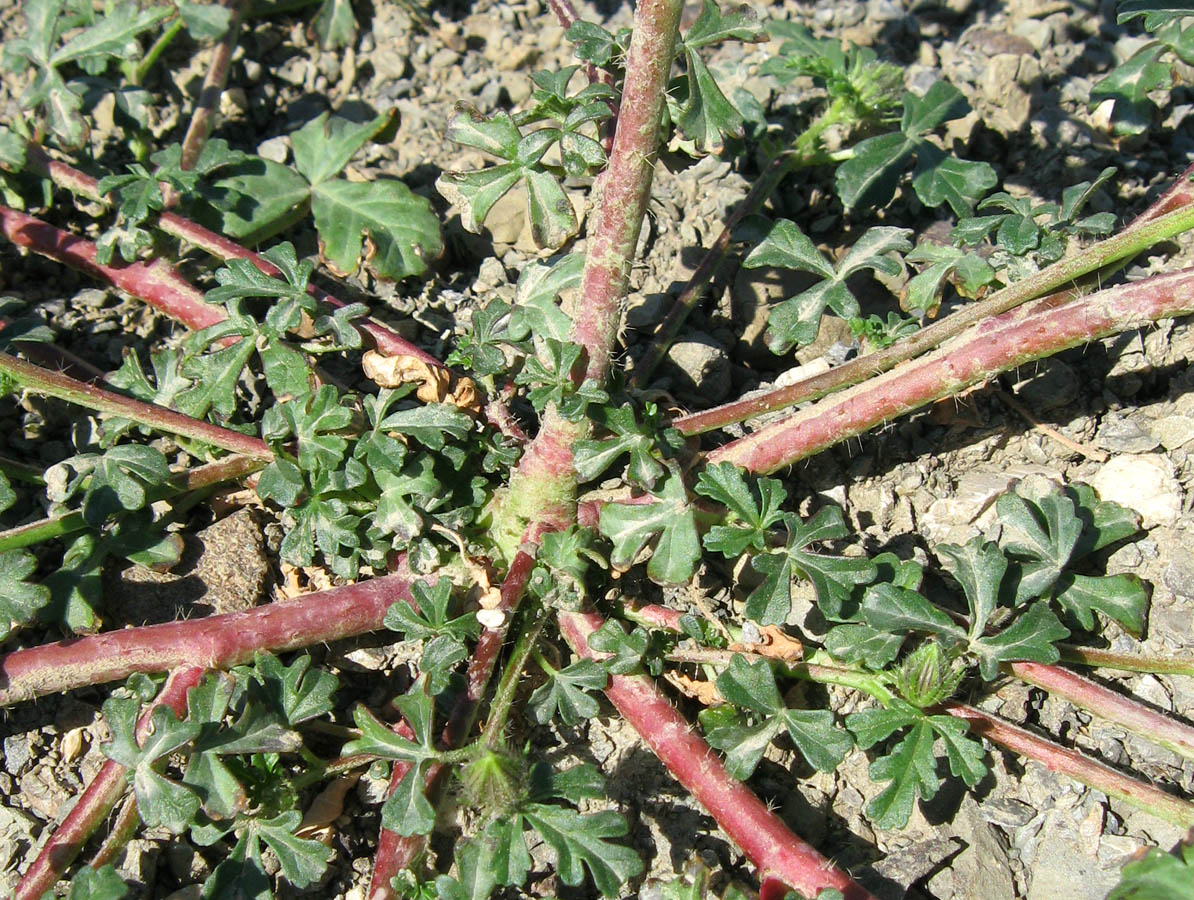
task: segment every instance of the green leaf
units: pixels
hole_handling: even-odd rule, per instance
[[[833,771],[854,744],[848,735],[835,726],[833,713],[827,710],[803,710],[786,708],[781,700],[771,667],[765,660],[748,661],[740,654],[734,654],[728,667],[717,678],[718,691],[727,701],[772,721],[771,725],[755,729],[753,735],[745,728],[740,736],[745,739],[741,750],[731,751],[735,764],[748,774],[756,765],[763,748],[781,728],[786,729],[793,742],[810,764],[822,771]],[[747,769],[741,756],[747,752],[754,758]],[[729,736],[723,733],[718,736],[723,740]]]
[[[677,107],[674,113],[675,122],[684,136],[694,142],[698,150],[709,153],[721,152],[726,137],[739,137],[743,135],[745,122],[742,115],[726,97],[702,60],[695,52],[688,50],[687,100]]]
[[[867,813],[879,828],[899,828],[906,825],[916,798],[931,799],[938,791],[941,783],[936,774],[936,759],[933,753],[934,731],[927,720],[916,723],[906,737],[897,744],[888,755],[876,759],[869,768],[870,777],[876,782],[891,781],[868,805]]]
[[[410,409],[390,413],[377,426],[378,430],[397,433],[417,441],[430,450],[442,450],[448,439],[461,440],[471,431],[474,423],[470,417],[452,404],[442,403],[433,403]]]
[[[870,586],[865,593],[862,606],[862,615],[865,622],[874,628],[892,633],[902,633],[910,631],[926,632],[957,640],[965,639],[965,631],[919,593],[882,583]]]
[[[655,495],[657,501],[647,504],[630,504],[608,503],[601,508],[599,531],[613,542],[610,564],[621,569],[628,568],[643,547],[653,538],[658,536],[657,544],[648,564],[648,575],[653,580],[664,583],[684,583],[691,577],[700,556],[700,540],[697,532],[695,514],[689,503],[681,476],[671,472],[663,483],[662,490]]]
[[[514,835],[514,840],[509,840],[509,829],[501,827],[509,823],[490,823],[480,838],[462,841],[457,846],[454,854],[457,876],[439,875],[435,877],[435,886],[438,897],[444,900],[488,900],[499,880],[496,876],[500,864],[496,858],[511,843],[522,845],[525,856],[525,849],[520,834]],[[502,842],[498,837],[499,833],[508,839]]]
[[[565,884],[577,886],[583,880],[585,867],[589,871],[597,888],[606,896],[613,897],[619,895],[627,881],[643,872],[643,862],[633,849],[613,842],[608,838],[623,837],[627,832],[627,824],[621,815],[613,811],[584,814],[572,809],[546,804],[530,804],[522,811],[525,819],[555,852],[558,872]]]
[[[447,172],[436,180],[436,188],[449,203],[460,210],[462,225],[468,232],[479,233],[491,209],[505,194],[523,179],[523,171],[516,162],[462,173]]]
[[[51,66],[58,66],[67,62],[88,60],[94,58],[119,58],[125,55],[138,35],[153,28],[171,14],[170,7],[154,7],[139,9],[134,2],[118,2],[111,7],[101,19],[72,38],[52,54],[49,61]]]
[[[848,534],[840,507],[826,506],[820,510],[806,523],[789,514],[784,517],[788,530],[787,545],[782,551],[758,555],[752,559],[752,567],[765,576],[764,581],[747,599],[745,615],[761,624],[783,624],[791,608],[790,582],[793,576],[802,575],[812,583],[819,606],[827,617],[836,617],[849,601],[856,585],[871,582],[877,573],[876,565],[866,557],[845,557],[814,553],[807,548],[817,543],[842,538]]]
[[[938,80],[932,84],[921,98],[910,93],[905,95],[901,131],[910,136],[924,136],[946,121],[964,117],[970,111],[970,107],[961,91],[953,85],[943,80]]]
[[[294,834],[301,822],[301,813],[292,810],[268,819],[251,819],[249,828],[272,849],[281,866],[281,873],[294,887],[303,888],[313,883],[322,877],[333,854],[333,850],[319,841],[300,838]]]
[[[1073,499],[1060,492],[1053,492],[1034,502],[1010,492],[1000,496],[996,503],[996,509],[1004,528],[1000,538],[1000,546],[1011,558],[1021,563],[1018,569],[1019,581],[1016,587],[1015,605],[1019,605],[1032,597],[1043,596],[1055,583],[1073,555],[1083,531],[1082,521],[1077,515]]]
[[[223,37],[232,21],[233,9],[218,3],[205,4],[190,2],[190,0],[175,0],[181,18],[190,37],[197,41],[207,40],[214,41]]]
[[[304,470],[333,469],[339,465],[347,450],[348,440],[340,434],[354,422],[352,410],[342,405],[339,392],[334,386],[323,384],[312,394],[302,398],[284,402],[270,408],[262,420],[262,437],[274,444],[293,437],[297,443],[298,463]]]
[[[129,894],[129,888],[110,863],[96,869],[84,865],[71,880],[67,900],[121,900]]]
[[[963,160],[932,147],[925,143],[917,151],[918,160],[912,183],[918,197],[927,207],[935,208],[947,202],[955,215],[960,217],[972,213],[975,203],[998,183],[998,175],[990,164],[982,161]]]
[[[902,267],[889,255],[912,249],[908,237],[910,230],[881,226],[868,229],[835,268],[794,224],[786,220],[778,220],[765,238],[744,260],[745,267],[774,266],[802,270],[821,275],[826,279],[802,293],[780,303],[771,310],[767,343],[774,353],[784,353],[794,345],[805,345],[816,339],[822,315],[827,308],[845,318],[859,316],[858,302],[845,284],[849,276],[868,268],[890,275],[898,274]]]
[[[1140,518],[1135,512],[1117,503],[1099,500],[1093,488],[1085,484],[1078,483],[1067,486],[1065,493],[1073,500],[1077,514],[1083,523],[1083,531],[1074,552],[1075,558],[1080,558],[1140,532]]]
[[[932,715],[927,720],[943,743],[951,773],[956,777],[960,777],[968,787],[974,788],[987,773],[988,769],[985,759],[986,754],[981,743],[967,736],[968,728],[965,722],[948,715]]]
[[[1125,864],[1120,882],[1108,895],[1107,900],[1194,900],[1194,846],[1188,839],[1177,846],[1174,853],[1168,853],[1156,847],[1150,848],[1141,856]]]
[[[143,445],[130,444],[113,447],[97,458],[85,494],[82,511],[85,521],[94,526],[99,526],[115,514],[142,509],[148,501],[150,490],[164,484],[170,477],[169,466],[162,451]]]
[[[881,631],[864,624],[853,623],[835,626],[825,635],[825,647],[828,652],[841,661],[852,664],[861,664],[874,671],[881,670],[895,660],[905,639],[905,635]]]
[[[161,826],[176,834],[184,830],[193,820],[200,807],[200,799],[192,790],[161,775],[154,764],[178,750],[193,740],[201,732],[199,723],[179,721],[172,710],[164,705],[155,707],[151,715],[151,729],[142,746],[138,746],[135,735],[139,702],[131,698],[111,698],[103,704],[104,714],[112,734],[112,741],[100,747],[107,756],[130,770],[141,819],[150,827]]]
[[[598,701],[588,693],[604,689],[608,681],[608,673],[602,665],[594,660],[582,659],[562,669],[550,673],[547,682],[536,689],[529,699],[537,721],[541,724],[547,724],[558,713],[563,724],[569,726],[596,716],[599,710]]]
[[[783,728],[782,720],[775,716],[760,718],[756,721],[748,723],[742,715],[735,712],[732,706],[726,705],[703,710],[700,714],[700,720],[704,729],[707,743],[724,754],[726,768],[731,777],[744,781],[752,775],[767,748]]]
[[[705,467],[700,473],[695,491],[725,506],[729,514],[726,524],[712,526],[703,539],[706,549],[721,553],[728,558],[737,558],[749,547],[759,551],[765,548],[769,529],[782,520],[781,506],[787,495],[780,481],[769,478],[752,479],[752,484],[748,484],[742,470],[728,462]]]
[[[95,631],[99,625],[99,619],[95,612],[101,593],[102,564],[107,554],[100,546],[94,534],[84,533],[69,541],[60,567],[45,578],[43,584],[51,590],[51,600],[44,609],[48,617],[65,623],[72,632]]]
[[[314,188],[341,172],[355,154],[390,123],[390,114],[382,114],[367,122],[358,123],[339,116],[330,116],[325,111],[291,135],[296,168]]]
[[[323,0],[322,5],[312,21],[312,27],[318,37],[321,50],[335,50],[350,46],[356,41],[357,26],[350,0]]]
[[[982,635],[987,624],[998,603],[1000,588],[1007,569],[1007,561],[995,543],[983,541],[981,537],[976,537],[963,546],[944,544],[937,547],[935,551],[947,569],[958,581],[962,587],[970,609],[970,621],[968,636],[972,640]]]
[[[242,834],[231,852],[215,869],[204,883],[201,894],[201,900],[273,900],[272,880],[266,871],[259,842],[248,832]]]
[[[1121,135],[1140,134],[1151,125],[1157,108],[1148,95],[1152,91],[1173,86],[1173,68],[1169,63],[1159,60],[1166,47],[1159,42],[1153,42],[1140,49],[1127,61],[1119,65],[1092,87],[1090,93],[1090,104],[1092,108],[1109,99],[1114,99],[1113,114],[1116,134]]]
[[[563,256],[552,264],[532,262],[523,269],[517,284],[514,305],[507,331],[511,341],[521,341],[533,335],[540,340],[553,339],[564,342],[569,341],[573,321],[559,307],[559,297],[564,292],[574,290],[580,286],[584,263],[584,254],[574,253]]]
[[[601,653],[611,655],[601,661],[602,668],[608,672],[617,675],[634,673],[641,669],[651,644],[651,637],[642,627],[636,626],[629,634],[625,632],[620,624],[613,620],[608,620],[588,638],[588,643],[591,648]],[[648,666],[657,665],[657,660],[647,660]]]
[[[577,58],[590,62],[599,67],[606,67],[624,55],[627,44],[612,33],[597,24],[577,19],[566,32],[567,39],[575,45],[574,52]]]
[[[397,280],[425,272],[429,262],[442,253],[439,222],[426,199],[414,194],[400,181],[389,179],[360,183],[336,179],[316,184],[311,190],[311,210],[320,236],[321,253],[333,271],[344,276],[355,272],[363,261],[368,269],[383,280]]]
[[[1059,652],[1052,644],[1069,636],[1069,630],[1062,625],[1046,603],[1039,602],[1032,605],[1009,626],[994,636],[971,638],[970,650],[978,656],[980,672],[984,680],[990,681],[997,677],[999,664],[1006,661],[1026,660],[1045,663],[1054,663],[1059,659]]]
[[[310,655],[299,655],[288,667],[272,654],[258,652],[254,658],[250,698],[258,695],[280,713],[285,723],[293,726],[330,712],[332,708],[332,696],[337,688],[337,678],[322,669],[312,669]]]
[[[1098,611],[1122,625],[1131,634],[1138,637],[1143,633],[1147,619],[1148,605],[1148,589],[1136,575],[1088,576],[1065,573],[1054,586],[1054,598],[1063,611],[1087,631],[1095,630],[1094,611]]]
[[[656,442],[652,423],[639,424],[632,406],[628,403],[616,408],[602,407],[595,411],[594,420],[614,436],[608,438],[578,441],[573,448],[573,463],[581,483],[592,480],[604,472],[622,455],[628,454],[627,479],[650,490],[665,471],[664,467],[655,457]]]
[[[384,621],[385,627],[403,633],[407,640],[423,640],[442,635],[452,637],[459,641],[477,638],[482,628],[476,620],[476,614],[472,612],[453,617],[451,613],[452,605],[452,584],[449,578],[440,578],[432,586],[422,579],[413,583],[411,589],[414,605],[398,601],[388,609]]]
[[[182,364],[181,371],[184,376],[192,381],[192,386],[177,394],[176,403],[178,410],[196,418],[203,418],[212,410],[225,419],[231,417],[238,409],[236,390],[240,377],[255,349],[252,340],[242,339],[235,343],[215,351],[185,358]]]
[[[250,156],[246,161],[224,168],[222,176],[209,182],[201,181],[195,191],[203,203],[196,213],[200,221],[234,239],[251,244],[259,242],[280,232],[306,215],[311,189],[306,179],[289,167],[273,161]]]
[[[37,611],[49,603],[51,596],[50,588],[44,585],[28,583],[27,579],[37,570],[37,560],[31,553],[20,550],[0,551],[0,638],[6,637],[14,627],[25,625],[32,621]]]
[[[894,196],[900,177],[920,142],[899,132],[895,132],[865,139],[854,146],[852,156],[838,167],[835,176],[835,186],[839,197],[847,210],[877,208],[886,205]]]
[[[724,13],[714,0],[703,0],[702,11],[694,23],[683,35],[683,43],[686,48],[692,50],[728,40],[736,40],[746,42],[755,42],[767,40],[758,21],[757,13],[746,4],[730,7]]]
[[[854,734],[860,748],[868,749],[901,729],[922,721],[925,717],[921,711],[905,701],[896,698],[886,707],[878,707],[851,714],[846,717],[846,726]]]

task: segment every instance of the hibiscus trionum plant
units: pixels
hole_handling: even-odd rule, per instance
[[[518,14],[559,26],[565,63],[529,73],[525,91],[459,102],[443,121],[443,159],[420,185],[368,170],[394,142],[398,116],[352,106],[291,118],[281,156],[225,122],[245,39],[282,26],[353,65],[363,42],[348,2],[325,0],[307,23],[290,4],[25,2],[4,47],[8,116],[0,128],[3,264],[70,270],[148,306],[112,355],[71,336],[84,319],[15,292],[0,302],[0,379],[14,439],[0,458],[0,701],[23,723],[69,695],[92,712],[86,748],[78,730],[53,738],[55,759],[79,764],[70,802],[13,841],[13,897],[483,897],[503,895],[890,897],[947,860],[893,883],[872,840],[905,827],[944,795],[988,790],[1016,755],[1149,820],[1194,829],[1194,802],[1155,770],[1136,773],[1062,734],[994,712],[991,697],[1033,691],[1190,761],[1194,728],[1078,670],[1194,674],[1190,660],[1132,649],[1149,627],[1150,585],[1107,560],[1144,537],[1140,515],[1083,483],[1011,477],[984,502],[979,527],[955,540],[929,534],[878,547],[794,465],[931,405],[945,417],[1000,376],[1066,350],[1194,312],[1194,271],[1182,268],[1117,282],[1116,271],[1194,226],[1193,167],[1125,223],[1095,205],[1114,168],[1033,199],[948,138],[972,104],[948,79],[917,85],[877,52],[746,6],[643,0],[608,28],[560,0]],[[737,400],[683,409],[656,371],[733,260],[784,285],[757,330],[778,360],[809,351],[840,323],[855,343]],[[208,615],[182,605],[153,625],[124,614],[114,572],[129,564],[164,573],[181,566],[195,532],[241,508],[265,528],[273,601]],[[679,184],[713,157],[756,179],[648,334],[628,334],[624,320],[641,264],[669,270],[645,229],[666,165]],[[644,805],[593,727],[621,719],[654,756],[671,795],[707,814],[659,849],[642,819]],[[859,763],[870,792],[851,813],[866,833],[805,835],[780,798]],[[503,272],[502,292],[474,292],[458,326],[434,334],[426,307],[406,323],[377,295],[450,293],[454,265]],[[1113,897],[1188,897],[1189,843],[1141,850]],[[1152,108],[1129,77],[1186,48],[1179,15],[1153,11],[1159,40],[1096,87],[1138,120]],[[203,87],[170,117],[163,62],[195,51]],[[194,864],[149,876],[129,863],[142,839],[167,840]],[[440,12],[409,8],[412,38],[468,49]],[[782,186],[817,177],[827,213],[807,220],[784,204]],[[752,44],[763,57],[748,91],[722,65]],[[491,225],[513,214],[529,226],[499,263]],[[687,858],[711,834],[724,852]],[[925,237],[926,211],[944,225]]]

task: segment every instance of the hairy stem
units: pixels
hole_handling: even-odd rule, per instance
[[[837,889],[849,900],[874,900],[873,896],[847,874],[796,835],[743,784],[730,776],[716,755],[646,676],[614,676],[606,689],[606,695],[678,781],[691,792],[758,869],[766,896],[782,896],[778,882],[811,898],[825,888]],[[559,613],[560,630],[577,656],[596,659],[597,655],[588,645],[588,637],[602,625],[601,617],[594,613]]]
[[[80,796],[70,812],[44,846],[15,889],[12,900],[38,900],[51,889],[77,856],[90,836],[102,824],[128,787],[125,767],[108,759]],[[186,695],[190,688],[198,684],[205,670],[199,666],[183,664],[173,672],[160,694],[141,716],[137,724],[136,737],[140,744],[148,735],[152,712],[157,706],[167,705],[180,717],[186,714]]]
[[[602,176],[602,197],[594,226],[589,235],[579,308],[574,328],[574,340],[588,352],[586,377],[605,383],[626,296],[630,270],[635,254],[652,182],[667,82],[673,59],[683,0],[642,0],[637,9],[613,145],[606,170]]]
[[[96,246],[93,242],[57,228],[36,218],[0,205],[0,230],[12,242],[96,278],[148,303],[155,308],[195,330],[218,323],[226,317],[225,311],[206,302],[203,294],[163,261],[102,264],[98,262]]]
[[[964,703],[950,702],[943,705],[944,711],[967,722],[972,732],[1020,755],[1043,764],[1051,771],[1064,774],[1111,797],[1120,799],[1162,819],[1187,828],[1194,827],[1194,804],[1124,774],[1079,752],[1062,746]]]
[[[1158,674],[1172,674],[1194,676],[1194,658],[1174,656],[1148,656],[1131,653],[1121,653],[1102,649],[1063,644],[1058,645],[1062,661],[1086,666]]]
[[[1056,308],[1045,302],[986,321],[922,359],[915,360],[710,452],[709,463],[729,461],[760,474],[772,472],[885,422],[1026,363],[1119,332],[1137,328],[1156,320],[1186,315],[1194,310],[1194,268],[1100,291]]]
[[[409,580],[403,575],[394,574],[314,593],[286,603],[274,603],[241,612],[193,620],[132,628],[16,650],[0,658],[0,706],[89,685],[125,678],[134,672],[153,673],[188,664],[222,669],[250,661],[258,651],[281,652],[380,630],[387,609],[396,602],[410,603]]]
[[[1194,227],[1194,202],[1135,223],[1114,237],[1091,246],[997,292],[987,299],[964,306],[945,318],[884,349],[863,356],[823,373],[779,389],[674,420],[671,424],[685,435],[697,434],[820,397],[870,378],[942,345],[976,324],[1006,312],[1053,291],[1063,290],[1083,276],[1116,262],[1132,257],[1156,243]],[[1057,300],[1073,295],[1061,293]]]
[[[1194,728],[1169,716],[1155,711],[1106,687],[1060,667],[1030,662],[1009,663],[1007,669],[1018,679],[1041,688],[1133,733],[1188,759],[1194,759]]]
[[[237,258],[247,259],[259,270],[274,277],[281,274],[275,266],[263,257],[216,233],[172,212],[162,212],[155,223],[163,232],[200,248],[221,261]],[[61,187],[94,201],[108,204],[109,200],[98,193],[96,180],[63,162],[50,159],[39,145],[29,144],[27,148],[27,166],[29,170],[48,177]],[[432,366],[442,367],[441,363],[430,354],[403,338],[391,329],[372,318],[354,324],[380,351],[390,355],[410,355]],[[308,292],[318,300],[334,308],[341,308],[347,304],[315,285],[308,284]]]
[[[12,384],[41,395],[52,396],[101,413],[124,417],[157,431],[182,436],[235,453],[268,461],[274,457],[268,446],[259,439],[188,416],[163,407],[126,397],[93,385],[83,383],[0,352],[0,374]]]

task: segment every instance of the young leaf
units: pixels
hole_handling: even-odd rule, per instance
[[[862,270],[870,269],[890,275],[897,275],[902,268],[889,254],[911,251],[910,230],[883,226],[868,229],[835,268],[793,222],[781,219],[774,224],[767,236],[747,257],[743,264],[749,268],[768,266],[797,269],[821,275],[825,280],[800,294],[785,300],[771,310],[767,344],[774,353],[784,353],[794,345],[806,345],[816,339],[822,315],[827,308],[845,318],[858,316],[860,312],[856,298],[846,285],[846,278]]]
[[[941,786],[936,773],[937,763],[933,753],[934,731],[927,721],[923,720],[914,725],[911,731],[887,755],[874,760],[869,769],[870,776],[875,782],[891,781],[868,805],[867,813],[880,828],[898,828],[906,825],[916,798],[931,799]]]
[[[636,626],[630,633],[626,633],[620,624],[611,619],[607,621],[589,637],[588,643],[592,649],[611,656],[600,661],[602,668],[612,674],[631,674],[641,669],[651,643],[651,637],[641,626]],[[646,659],[647,669],[658,668],[658,659]]]
[[[355,154],[390,123],[390,114],[384,113],[369,121],[358,123],[339,116],[331,116],[326,111],[293,133],[291,137],[296,167],[312,186],[316,186],[339,174]]]
[[[717,678],[718,691],[725,699],[772,722],[770,728],[772,735],[783,728],[809,763],[822,771],[833,771],[853,745],[850,736],[836,727],[833,714],[828,710],[805,710],[788,708],[782,703],[770,665],[764,660],[747,661],[741,654],[734,654],[727,669]],[[752,743],[756,746],[767,729],[760,729]],[[756,756],[750,770],[758,763]]]
[[[700,556],[700,540],[697,533],[695,514],[690,504],[680,475],[674,472],[667,476],[655,502],[647,504],[628,504],[606,503],[600,512],[599,529],[614,544],[609,562],[617,568],[627,569],[648,541],[658,535],[657,544],[648,564],[648,575],[653,580],[664,583],[684,583],[691,577]]]
[[[550,265],[534,262],[524,267],[516,286],[515,302],[508,327],[508,335],[512,341],[522,341],[533,335],[541,341],[550,338],[564,342],[569,341],[573,321],[560,309],[559,298],[561,294],[579,287],[583,272],[584,254],[574,253],[563,256]]]
[[[29,623],[39,609],[49,603],[51,596],[50,588],[44,585],[28,583],[27,579],[37,570],[37,560],[32,554],[21,550],[0,551],[0,638],[5,637],[15,627]]]
[[[403,633],[407,640],[423,640],[442,635],[447,635],[460,641],[476,638],[482,630],[473,612],[451,617],[452,597],[452,584],[449,578],[440,578],[432,586],[422,579],[413,583],[411,589],[415,605],[397,602],[388,609],[384,621],[385,627]]]
[[[121,900],[127,896],[130,889],[110,863],[98,868],[83,866],[71,880],[71,884],[66,900]]]
[[[535,690],[529,699],[537,721],[541,724],[546,724],[558,713],[563,724],[569,726],[596,716],[599,710],[598,701],[588,692],[603,690],[608,681],[608,672],[599,662],[587,660],[580,660],[550,674],[547,682]]]
[[[758,555],[752,559],[751,566],[765,576],[763,582],[747,599],[746,616],[762,624],[783,624],[791,608],[791,579],[800,574],[812,583],[819,606],[827,617],[835,617],[843,611],[856,585],[869,583],[878,572],[874,563],[866,557],[842,557],[815,553],[806,548],[816,543],[845,537],[848,533],[839,507],[827,506],[818,511],[810,521],[804,523],[791,514],[783,517],[789,531],[786,546],[782,551]]]
[[[881,670],[895,660],[905,639],[905,635],[881,631],[862,623],[851,623],[832,627],[825,637],[825,648],[831,654],[846,663],[861,664],[872,670]]]
[[[579,441],[573,448],[573,463],[581,482],[589,481],[601,474],[624,454],[628,454],[627,479],[650,490],[666,470],[654,455],[656,442],[653,423],[647,422],[640,425],[635,416],[633,407],[628,403],[618,407],[601,407],[596,410],[593,419],[601,426],[614,434],[609,438]]]
[[[181,784],[165,777],[158,772],[154,764],[189,743],[200,733],[200,724],[179,720],[168,706],[155,707],[151,717],[152,730],[141,747],[135,737],[139,700],[112,697],[103,704],[104,715],[112,734],[112,741],[101,746],[105,755],[129,769],[142,820],[149,826],[161,826],[176,834],[184,830],[193,820],[200,807],[200,799],[193,791]]]
[[[713,526],[703,539],[706,549],[721,553],[728,558],[738,558],[748,547],[758,550],[764,550],[769,529],[782,520],[781,506],[787,495],[780,481],[769,478],[752,479],[753,489],[747,482],[741,470],[730,463],[720,463],[701,470],[695,491],[725,506],[730,514],[726,524]]]
[[[503,844],[513,843],[522,846],[525,856],[525,847],[519,834],[516,841],[501,841],[497,836],[502,829],[496,821],[490,824],[480,838],[462,841],[457,847],[454,854],[457,876],[439,875],[434,879],[437,896],[443,900],[488,900],[499,882],[500,862],[494,858],[500,855]],[[509,882],[503,880],[499,883],[520,883],[522,879]],[[521,874],[525,877],[525,869]]]
[[[948,570],[960,583],[970,608],[970,620],[968,635],[971,640],[981,636],[998,602],[1000,588],[1007,569],[1007,561],[996,545],[976,537],[963,546],[944,544],[937,547],[936,552]]]
[[[898,588],[892,584],[872,584],[865,593],[862,608],[862,615],[867,624],[877,629],[893,633],[913,631],[935,634],[955,641],[964,640],[966,632],[945,614],[917,592]]]
[[[993,636],[971,639],[970,650],[978,656],[980,672],[985,681],[993,680],[998,674],[1000,662],[1026,660],[1045,663],[1057,662],[1060,652],[1053,646],[1055,642],[1065,639],[1070,634],[1044,602],[1038,602],[1033,604],[1009,626]]]
[[[1141,855],[1125,864],[1120,882],[1108,895],[1107,900],[1191,900],[1194,894],[1191,886],[1194,882],[1194,843],[1187,838],[1179,844],[1172,854],[1154,846]]]
[[[521,811],[526,821],[556,853],[556,862],[561,879],[568,885],[579,885],[583,879],[585,867],[589,871],[598,890],[607,897],[618,897],[626,882],[643,872],[643,861],[633,849],[609,840],[627,834],[626,820],[613,810],[584,814],[572,809],[549,804],[530,804]]]

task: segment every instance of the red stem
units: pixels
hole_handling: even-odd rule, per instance
[[[409,579],[401,575],[390,575],[307,595],[294,601],[273,603],[246,611],[187,621],[126,629],[14,651],[0,658],[0,707],[43,695],[124,678],[135,672],[155,673],[190,663],[220,669],[247,662],[259,651],[279,652],[345,638],[381,629],[386,610],[396,602],[410,602]]]
[[[1137,806],[1161,818],[1186,828],[1194,827],[1194,804],[1124,774],[1077,751],[1064,747],[971,706],[950,701],[941,707],[944,711],[967,722],[974,733],[1025,757],[1044,764],[1050,771],[1061,773],[1106,794]]]
[[[792,831],[742,783],[731,777],[718,757],[646,676],[612,676],[606,690],[606,695],[678,781],[689,790],[758,869],[765,897],[782,897],[781,883],[811,898],[826,887],[840,891],[847,900],[876,900],[868,891]],[[575,653],[584,658],[599,657],[588,645],[588,637],[602,625],[602,618],[594,613],[560,613],[558,617],[561,632]]]
[[[1021,680],[1041,688],[1126,729],[1131,732],[1188,759],[1194,759],[1194,728],[1169,716],[1157,712],[1108,688],[1061,667],[1031,662],[1017,662],[1007,665],[1012,674]]]
[[[172,212],[162,212],[156,225],[164,232],[199,247],[220,260],[239,258],[247,259],[262,272],[275,276],[281,274],[278,269],[261,256],[216,233]],[[57,184],[75,193],[106,204],[107,200],[98,193],[96,180],[63,162],[50,159],[41,147],[30,143],[27,147],[27,164],[29,169],[49,177]],[[439,361],[376,320],[370,319],[356,324],[360,331],[372,339],[377,349],[389,355],[406,355],[413,356],[432,366],[443,367]],[[345,303],[313,284],[308,284],[308,292],[318,300],[334,308],[344,307]]]
[[[1194,269],[1188,269],[1097,292],[1052,309],[1046,301],[1031,309],[1014,311],[991,319],[958,336],[933,353],[911,361],[789,417],[712,451],[706,458],[709,463],[728,461],[757,473],[772,472],[887,421],[1031,361],[1113,334],[1142,326],[1159,319],[1181,316],[1194,311]]]
[[[171,267],[159,260],[150,263],[117,261],[105,266],[98,262],[95,244],[19,211],[0,205],[0,229],[10,241],[94,277],[146,302],[173,318],[196,330],[218,323],[227,316],[223,310],[206,302],[202,293],[184,279]]]
[[[54,832],[16,887],[11,900],[38,900],[51,889],[78,855],[88,839],[103,822],[128,787],[125,767],[108,759],[80,796],[68,815]],[[136,735],[139,744],[148,736],[152,712],[158,705],[167,705],[181,718],[186,712],[186,695],[190,688],[198,684],[205,670],[198,666],[184,664],[173,671],[163,690],[139,718]]]
[[[607,375],[626,296],[631,263],[634,259],[651,184],[667,82],[672,65],[683,0],[641,0],[636,13],[616,131],[607,169],[602,176],[602,197],[595,224],[589,234],[580,303],[572,337],[588,351],[587,376],[603,384]]]
[[[501,587],[502,601],[500,608],[508,612],[505,628],[484,630],[478,642],[468,665],[466,693],[457,700],[442,733],[442,740],[447,749],[459,746],[468,734],[502,648],[510,620],[509,616],[517,606],[534,566],[534,558],[524,552],[519,552],[511,564]],[[402,870],[411,867],[423,852],[426,842],[426,835],[401,836],[383,827],[380,831],[367,900],[393,900],[397,895],[391,885],[391,879]],[[409,765],[398,761],[393,766],[387,795],[392,794],[409,769]],[[438,764],[429,768],[426,780],[427,791],[432,788],[442,769]],[[413,733],[404,721],[394,726],[396,733],[413,740]]]

